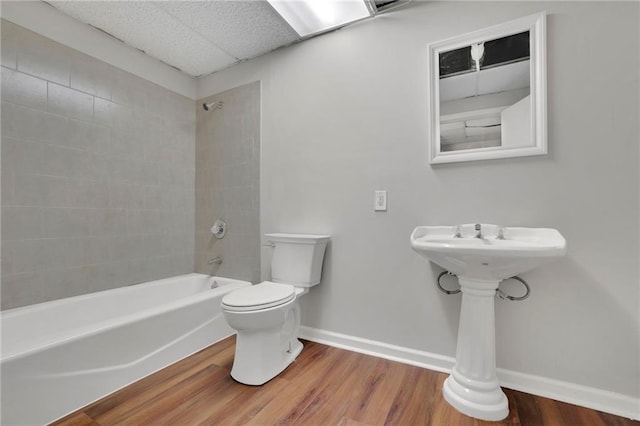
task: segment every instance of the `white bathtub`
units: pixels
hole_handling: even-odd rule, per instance
[[[3,311],[0,315],[1,332],[1,425],[36,425],[48,423],[139,379],[234,333],[223,318],[220,304],[222,296],[230,291],[251,284],[247,282],[195,273],[166,279]]]

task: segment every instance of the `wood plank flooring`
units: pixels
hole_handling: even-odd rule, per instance
[[[501,422],[484,422],[464,416],[448,405],[442,397],[442,385],[447,375],[420,368],[310,342],[303,342],[305,347],[298,359],[281,374],[263,386],[256,387],[239,384],[230,377],[235,347],[235,337],[230,337],[104,398],[54,423],[58,426],[110,425],[274,425],[278,424],[358,426],[375,425],[430,425],[439,426],[524,425],[615,426],[640,425],[640,422],[520,392],[505,389],[510,407],[509,417]]]

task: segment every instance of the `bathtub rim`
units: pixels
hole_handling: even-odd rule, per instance
[[[124,292],[135,286],[144,285],[157,285],[181,278],[194,277],[201,277],[218,278],[227,280],[242,281],[230,278],[214,276],[198,273],[189,273],[171,277],[162,278],[155,280],[125,285],[118,287],[81,294],[32,304],[8,309],[0,311],[0,318],[4,318],[6,316],[11,316],[24,310],[31,310],[38,311],[43,309],[46,305],[57,304],[62,304],[70,299],[79,300],[90,299],[107,292],[116,293]]]
[[[183,275],[99,291],[16,308],[0,312],[0,330],[4,327],[2,323],[5,316],[13,316],[28,310],[42,310],[49,304],[62,304],[70,299],[82,300],[95,298],[100,294],[107,292],[123,293],[129,288],[136,285],[153,286],[165,284],[169,281],[181,278],[200,276],[216,279],[216,278],[230,281],[208,291],[193,294],[174,301],[112,319],[97,322],[90,325],[74,328],[74,333],[69,335],[63,335],[59,338],[47,340],[41,344],[28,347],[27,349],[5,354],[5,345],[0,340],[0,367],[9,362],[45,350],[53,348],[117,328],[125,324],[135,323],[161,314],[169,310],[175,310],[191,304],[195,301],[202,301],[211,299],[247,285],[252,285],[252,282],[230,278],[214,276],[197,273],[190,273]]]

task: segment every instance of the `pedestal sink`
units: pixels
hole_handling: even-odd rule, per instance
[[[456,362],[451,374],[446,380],[443,389],[444,398],[461,413],[483,420],[496,421],[506,418],[508,414],[508,400],[497,382],[495,360],[495,325],[494,298],[500,281],[531,270],[566,253],[566,241],[557,230],[542,228],[500,227],[488,224],[467,224],[458,226],[420,226],[415,228],[410,237],[411,247],[426,258],[458,276],[462,292],[462,300],[456,352]]]

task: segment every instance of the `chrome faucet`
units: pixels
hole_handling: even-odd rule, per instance
[[[477,231],[475,238],[481,239],[483,238],[481,228],[481,224],[475,224],[475,231]]]

